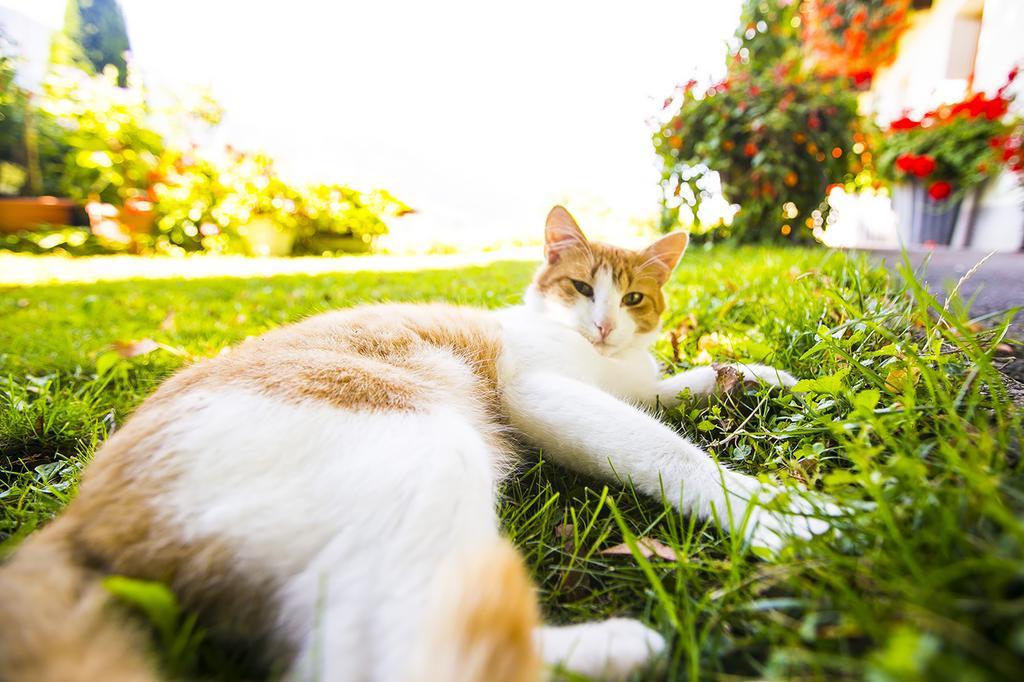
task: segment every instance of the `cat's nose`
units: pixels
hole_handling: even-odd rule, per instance
[[[601,341],[605,340],[608,336],[614,329],[614,325],[609,321],[599,323],[595,323],[600,335]]]

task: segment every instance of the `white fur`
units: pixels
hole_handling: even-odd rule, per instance
[[[154,500],[154,507],[193,539],[226,542],[242,568],[269,576],[278,586],[278,634],[299,652],[290,680],[402,680],[408,653],[414,648],[432,580],[446,557],[492,540],[497,534],[494,493],[502,455],[491,450],[479,408],[460,397],[417,413],[355,412],[316,402],[300,405],[238,388],[184,394],[167,408],[171,426],[142,475],[161,475],[174,482]],[[819,530],[812,523],[793,524],[751,503],[774,493],[751,477],[722,469],[697,447],[647,413],[643,406],[672,403],[685,387],[702,394],[714,390],[713,371],[700,368],[660,382],[656,363],[646,349],[655,334],[637,335],[630,316],[616,307],[621,297],[608,273],[597,278],[594,302],[567,308],[530,291],[527,306],[496,312],[504,338],[498,380],[511,426],[561,464],[610,480],[621,476],[652,497],[664,494],[680,509],[717,517],[734,530],[748,511],[752,517],[744,532],[756,543],[777,547],[784,535]],[[608,622],[537,631],[538,642],[547,661],[584,673],[624,678],[665,649],[662,637],[635,621],[615,619]],[[744,368],[749,377],[785,385],[793,378],[769,368]],[[595,326],[610,318],[616,327],[603,346],[594,337]],[[439,349],[437,361],[459,372],[461,359]]]
[[[238,562],[259,572],[270,572],[280,585],[280,632],[302,652],[292,679],[353,680],[401,680],[405,657],[395,652],[410,652],[433,573],[448,554],[477,546],[497,535],[491,453],[473,421],[475,417],[439,405],[426,414],[355,413],[316,403],[299,406],[249,392],[234,390],[211,396],[192,393],[174,407],[181,416],[175,445],[162,459],[177,472],[173,486],[154,503],[194,537],[225,540],[234,548]]]
[[[636,620],[623,618],[614,618],[602,621],[564,626],[544,626],[537,634],[538,645],[545,660],[573,673],[603,680],[625,680],[665,652],[666,644],[661,635]]]

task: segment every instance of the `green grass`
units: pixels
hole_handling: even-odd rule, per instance
[[[948,314],[914,281],[904,284],[864,261],[819,250],[744,249],[688,254],[670,286],[670,312],[657,350],[671,366],[734,359],[764,361],[819,380],[797,395],[750,390],[701,406],[687,404],[665,417],[734,468],[820,488],[859,511],[837,520],[835,533],[796,544],[775,560],[763,561],[742,551],[736,540],[622,487],[578,477],[530,454],[524,474],[508,484],[501,514],[507,532],[522,549],[539,584],[547,617],[562,623],[632,613],[657,626],[671,641],[670,680],[768,678],[919,680],[1009,679],[1024,669],[1024,488],[1020,460],[1021,414],[1010,404],[991,360],[1002,330],[976,335],[956,305]],[[66,503],[82,465],[105,435],[166,376],[190,357],[210,356],[228,344],[324,309],[385,300],[443,300],[494,307],[516,302],[533,268],[520,262],[440,272],[279,277],[260,280],[141,281],[0,289],[0,537],[9,547]],[[677,549],[681,562],[601,554],[603,549],[645,535]],[[153,338],[166,348],[126,360],[110,353],[111,343]],[[675,357],[668,338],[671,329],[682,334]],[[206,668],[230,676],[222,664]]]

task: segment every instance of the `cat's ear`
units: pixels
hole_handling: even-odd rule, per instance
[[[644,258],[644,267],[649,270],[658,282],[659,286],[664,285],[681,258],[688,243],[688,235],[683,232],[676,232],[667,235],[648,247],[642,254]]]
[[[547,217],[545,231],[545,245],[544,252],[548,264],[554,264],[565,251],[573,249],[590,249],[589,243],[570,213],[563,206],[557,205],[552,208]]]

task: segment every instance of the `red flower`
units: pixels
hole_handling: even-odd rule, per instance
[[[929,186],[928,193],[931,198],[936,201],[940,201],[946,199],[951,194],[952,188],[951,184],[945,181],[936,181]]]
[[[1009,102],[1000,97],[988,101],[985,105],[984,110],[985,117],[989,120],[995,120],[1000,118],[1006,114],[1009,108]]]
[[[873,77],[872,71],[868,70],[863,70],[851,74],[855,86],[860,87],[870,84]]]
[[[912,154],[907,153],[902,155],[897,158],[895,163],[898,169],[906,173],[922,178],[927,176],[934,172],[936,165],[935,159],[928,155],[917,156]]]
[[[913,169],[911,171],[916,177],[925,177],[931,174],[935,169],[936,163],[933,157],[927,155],[916,157]]]
[[[753,143],[748,142],[744,148],[744,154],[748,157],[752,157],[757,154],[758,150],[757,146]]]
[[[895,165],[901,171],[907,173],[911,173],[915,167],[917,157],[908,153],[899,156],[896,160]]]
[[[920,126],[920,122],[909,118],[905,116],[892,122],[890,125],[890,130],[908,130],[916,128]]]

